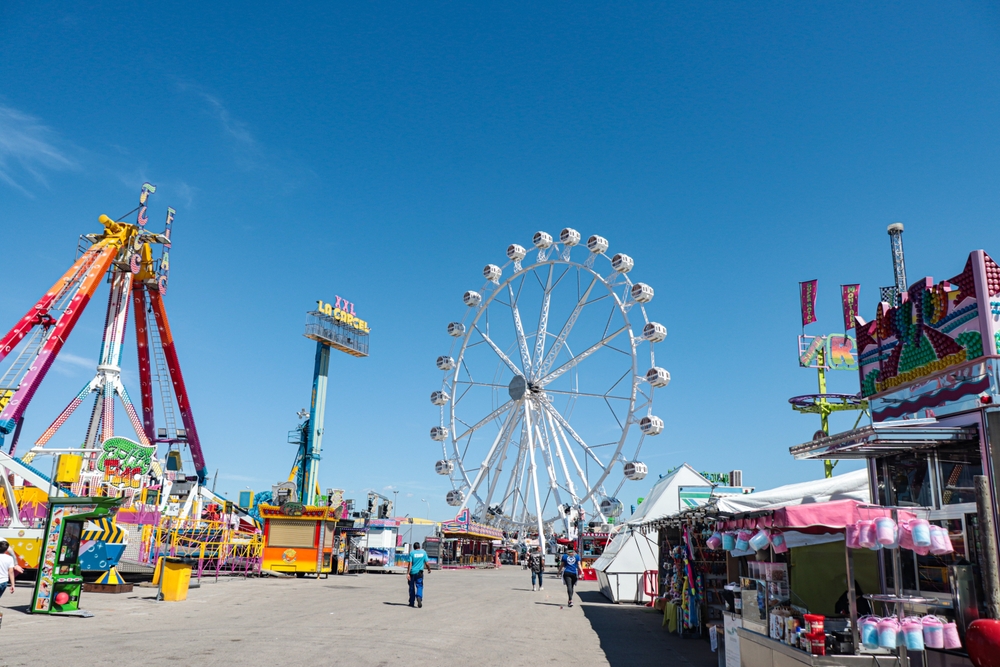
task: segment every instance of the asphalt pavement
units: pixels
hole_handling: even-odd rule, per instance
[[[435,571],[427,574],[423,609],[407,606],[407,585],[403,575],[369,574],[313,579],[207,579],[182,602],[155,602],[155,589],[136,587],[132,593],[117,595],[84,593],[81,607],[95,614],[91,619],[26,614],[31,586],[23,585],[0,598],[0,666],[170,665],[200,666],[267,665],[338,665],[367,666],[476,665],[480,667],[523,665],[626,666],[654,664],[705,667],[718,664],[706,641],[669,636],[660,626],[660,615],[638,606],[609,604],[593,582],[582,582],[575,607],[566,606],[565,589],[553,578],[543,591],[531,592],[529,572],[508,565],[500,570]]]

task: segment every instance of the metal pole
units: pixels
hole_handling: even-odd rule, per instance
[[[310,425],[309,438],[303,459],[302,489],[300,491],[300,501],[305,505],[315,505],[315,487],[318,480],[319,462],[321,458],[322,438],[324,431],[325,409],[329,368],[330,348],[321,342],[317,342],[314,372],[313,388],[310,409]]]
[[[977,475],[974,479],[981,548],[982,555],[980,561],[983,572],[987,617],[993,619],[1000,619],[1000,563],[998,559],[996,526],[994,520],[991,495],[987,476]]]
[[[860,641],[858,627],[858,612],[856,594],[856,590],[854,584],[854,570],[852,550],[847,547],[846,536],[845,537],[845,549],[847,581],[847,592],[849,603],[849,612],[854,650],[855,655],[860,654]]]
[[[828,419],[830,413],[826,398],[822,396],[826,394],[827,389],[825,373],[825,351],[821,348],[818,352],[817,360],[818,364],[818,388],[821,395],[817,402],[820,408],[821,424],[821,430],[828,435],[830,434]],[[824,472],[825,478],[831,478],[833,475],[833,469],[837,462],[829,460],[824,460]]]

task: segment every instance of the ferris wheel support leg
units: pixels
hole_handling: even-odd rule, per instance
[[[485,474],[489,469],[491,461],[496,450],[501,441],[506,441],[505,436],[508,427],[516,414],[517,410],[510,410],[503,426],[498,433],[483,462],[459,510],[459,514],[465,509],[469,501],[475,494]],[[488,505],[484,508],[484,512],[489,509]]]
[[[152,391],[151,368],[149,352],[148,320],[146,310],[145,287],[141,284],[134,284],[132,289],[133,307],[135,321],[142,418],[142,427],[148,440],[151,444],[156,438],[155,419]]]
[[[527,426],[528,446],[530,461],[530,472],[533,490],[536,509],[536,518],[539,536],[539,542],[544,554],[545,545],[544,538],[543,513],[543,507],[541,503],[537,475],[537,468],[535,460],[534,441],[532,434],[533,427],[531,421],[531,410],[530,406],[526,405],[524,418]]]
[[[560,494],[554,466],[550,452],[547,434],[543,434],[544,424],[539,429],[539,423],[543,421],[540,410],[540,415],[534,426],[537,438],[542,454],[549,480],[549,484],[550,492],[554,495],[557,505],[562,508],[561,494]],[[564,513],[563,517],[564,525],[569,535],[569,517],[568,513]]]
[[[0,414],[0,433],[9,434],[16,426],[41,383],[89,302],[109,267],[118,249],[114,244],[102,247],[89,267],[69,305],[55,324],[51,333],[39,352],[32,366],[24,376],[17,390]]]
[[[528,458],[525,449],[521,443],[525,443],[525,425],[523,419],[521,422],[521,431],[518,450],[518,455],[504,497],[504,504],[509,498],[511,503],[510,516],[513,518],[517,516],[517,504],[521,486],[521,479],[525,476],[528,462]]]
[[[169,373],[187,436],[187,440],[200,484],[207,482],[208,471],[185,385],[162,297],[156,287],[151,287],[148,291]]]
[[[489,487],[487,493],[485,504],[488,509],[491,505],[493,496],[501,476],[504,464],[506,460],[508,447],[513,430],[516,425],[520,420],[517,411],[514,411],[515,416],[514,421],[510,423],[507,429],[507,435],[504,442],[499,448],[499,454]]]
[[[546,424],[552,436],[552,442],[554,442],[554,452],[560,463],[567,483],[567,487],[571,495],[574,505],[579,505],[580,501],[578,496],[563,453],[560,438],[553,425],[551,417],[547,412],[542,412],[546,419]]]

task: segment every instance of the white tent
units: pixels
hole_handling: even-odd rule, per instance
[[[623,601],[640,603],[649,600],[643,589],[643,576],[646,571],[658,571],[659,552],[656,534],[645,535],[638,530],[639,525],[656,519],[675,514],[682,509],[681,492],[683,488],[704,489],[706,501],[712,486],[711,482],[686,463],[658,480],[635,512],[624,524],[621,531],[611,542],[594,565],[603,594],[615,603]]]
[[[621,532],[614,538],[594,565],[602,593],[613,602],[631,602],[640,603],[650,600],[644,592],[643,579],[644,573],[651,570],[655,572],[658,567],[658,554],[657,533],[646,535],[633,527],[625,526]]]
[[[776,509],[785,506],[850,499],[866,503],[871,502],[867,470],[862,469],[830,478],[788,485],[760,492],[736,496],[718,497],[716,507],[720,513],[734,513],[748,512],[764,509]]]

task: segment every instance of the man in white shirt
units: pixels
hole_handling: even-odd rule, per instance
[[[10,552],[8,542],[4,540],[0,540],[0,598],[8,588],[13,595],[15,589],[15,577],[18,567],[16,561]]]

